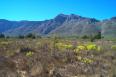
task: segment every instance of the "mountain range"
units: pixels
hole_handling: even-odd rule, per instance
[[[101,21],[94,18],[83,17],[78,15],[72,14],[68,15],[62,14],[60,14],[55,17],[55,18],[47,20],[41,21],[11,21],[3,19],[0,19],[0,33],[2,33],[6,35],[7,36],[13,36],[26,35],[30,33],[33,33],[37,35],[41,35],[45,36],[52,35],[66,36],[78,36],[91,35],[98,34],[96,33],[101,32],[103,36],[107,38],[111,37],[112,38],[116,38],[116,17],[111,17],[113,18],[103,20]]]

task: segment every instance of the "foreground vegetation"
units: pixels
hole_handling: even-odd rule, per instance
[[[52,38],[40,38],[36,39],[26,38],[20,39],[12,38],[6,39],[2,38],[1,40],[0,38],[0,77],[116,77],[116,41],[99,40],[95,40],[91,42],[91,40],[85,39],[72,39]]]

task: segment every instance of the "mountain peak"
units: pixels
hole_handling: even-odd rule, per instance
[[[71,15],[61,14],[63,13],[59,14],[55,17],[58,18],[56,17],[61,17],[74,18],[81,18],[81,16],[74,14],[69,14]]]
[[[65,20],[65,19],[69,16],[64,14],[61,14],[57,15],[54,19],[55,21],[59,21],[64,22]]]
[[[54,18],[61,18],[64,17],[62,18],[66,17],[65,18],[69,15],[61,14],[63,13],[59,14]]]
[[[67,20],[69,21],[74,19],[78,19],[76,20],[83,18],[81,16],[73,14],[71,14],[67,16]]]
[[[81,16],[74,14],[70,14],[70,16],[75,17],[81,17]]]

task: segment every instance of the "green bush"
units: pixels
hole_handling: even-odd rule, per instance
[[[34,34],[30,33],[26,35],[26,38],[30,38],[35,39],[36,37]]]
[[[99,33],[95,35],[94,38],[95,39],[101,39],[102,38],[101,33],[102,32],[97,32]]]
[[[86,39],[90,38],[86,35],[85,35],[80,38],[84,39]]]

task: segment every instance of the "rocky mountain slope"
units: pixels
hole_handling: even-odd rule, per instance
[[[112,17],[111,19],[103,21],[102,24],[102,28],[101,26],[102,30],[103,31],[101,31],[103,36],[106,38],[111,38],[109,37],[116,38],[116,17]]]
[[[54,34],[62,36],[78,36],[89,35],[93,35],[99,32],[102,32],[102,35],[105,37],[112,37],[116,36],[116,17],[114,17],[108,20],[101,21],[97,20],[98,19],[84,17],[73,14],[69,15],[60,14],[58,15],[53,19],[42,21],[10,21],[2,19],[0,21],[0,32],[5,34],[6,35],[12,36],[25,35],[29,33],[33,33],[39,35],[52,35]]]

